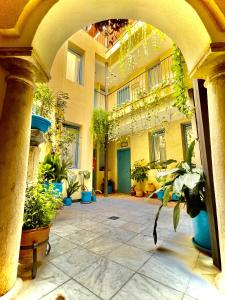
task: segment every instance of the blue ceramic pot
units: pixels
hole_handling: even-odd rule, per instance
[[[88,191],[82,191],[81,194],[82,195],[81,202],[84,203],[90,203],[91,201],[92,192]]]
[[[48,131],[49,127],[51,126],[51,122],[49,120],[38,115],[32,114],[32,121],[31,128],[33,129],[37,129],[44,133]]]
[[[71,206],[72,202],[72,201],[71,197],[65,197],[63,200],[64,205],[67,206]]]
[[[108,192],[110,195],[113,191],[113,186],[112,185],[108,185]]]
[[[161,190],[156,193],[157,195],[158,200],[159,199],[163,199],[164,195],[164,190]]]
[[[172,200],[177,201],[181,198],[176,194],[174,192],[172,195]]]
[[[208,253],[211,253],[211,241],[209,229],[208,215],[206,211],[205,210],[201,210],[199,214],[194,218],[191,220],[193,220],[194,236],[192,240],[193,243],[198,249]]]
[[[96,195],[92,195],[91,198],[92,202],[96,202],[96,198],[97,200]]]

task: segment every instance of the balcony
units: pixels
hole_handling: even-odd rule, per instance
[[[172,85],[174,82],[174,78],[173,73],[171,69],[172,63],[172,55],[163,60],[159,63],[150,68],[149,70],[144,72],[133,79],[126,84],[109,95],[109,107],[112,112],[112,118],[119,118],[130,115],[135,111],[140,111],[160,103],[163,99],[173,93]],[[121,97],[121,93],[125,88],[130,91],[128,93],[129,100],[124,97]]]

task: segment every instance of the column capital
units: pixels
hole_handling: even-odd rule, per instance
[[[206,78],[205,84],[204,84],[206,88],[211,84],[213,84],[217,82],[222,82],[220,83],[225,84],[225,63],[221,64],[215,65],[211,71]]]
[[[10,48],[4,47],[0,49],[0,65],[5,69],[11,74],[18,74],[22,73],[24,78],[28,77],[30,82],[39,81],[46,82],[50,80],[50,75],[43,66],[37,54],[32,47],[16,47]]]

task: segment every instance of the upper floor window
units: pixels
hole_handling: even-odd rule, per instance
[[[165,130],[163,129],[158,131],[157,131],[152,134],[152,140],[151,138],[152,143],[151,146],[152,154],[151,152],[152,161],[155,161],[162,162],[166,161],[166,149],[165,134]]]
[[[79,155],[80,137],[80,128],[79,126],[64,124],[63,127],[66,133],[66,139],[65,139],[68,144],[66,148],[66,153],[64,153],[65,159],[67,159],[71,160],[71,168],[79,169]]]
[[[67,64],[66,77],[67,79],[77,83],[80,84],[84,83],[83,82],[83,56],[77,53],[72,50],[68,49],[67,54]]]
[[[123,103],[128,102],[130,99],[130,89],[129,85],[126,86],[117,91],[117,104],[120,105]]]
[[[186,123],[181,125],[182,131],[183,148],[183,152],[184,158],[185,160],[187,150],[189,147],[193,139],[192,134],[192,128],[191,123]]]

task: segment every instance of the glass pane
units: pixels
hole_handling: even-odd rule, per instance
[[[152,160],[154,161],[158,161],[162,162],[166,160],[166,148],[165,137],[165,133],[161,131],[153,134],[152,143]]]
[[[66,78],[74,82],[81,83],[82,81],[82,58],[80,55],[68,50],[67,53],[67,67]]]

